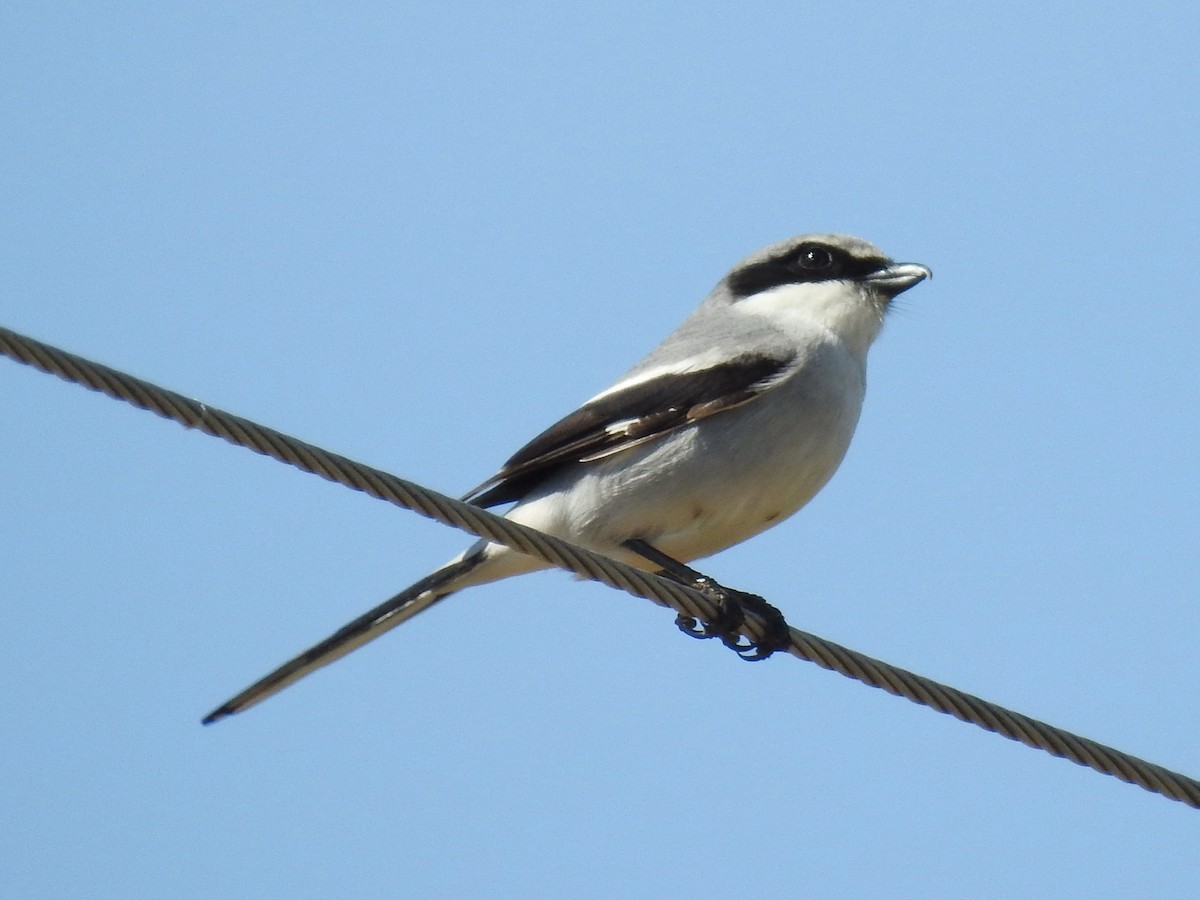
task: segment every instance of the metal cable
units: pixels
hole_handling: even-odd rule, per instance
[[[672,608],[681,614],[711,621],[718,612],[713,603],[699,592],[518,524],[478,508],[152,384],[1,327],[0,352],[17,361],[120,400],[356,490],[538,558],[560,568]],[[1200,782],[1188,777],[1047,724],[805,632],[791,628],[789,654],[1003,736],[1200,809]],[[765,622],[749,612],[742,632],[755,641],[766,637]]]

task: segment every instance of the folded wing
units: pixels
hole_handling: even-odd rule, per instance
[[[587,403],[537,436],[509,459],[496,475],[464,496],[464,500],[487,507],[522,499],[548,476],[567,465],[594,461],[655,440],[701,419],[736,408],[756,399],[789,375],[794,356],[747,354],[707,368],[635,375]]]

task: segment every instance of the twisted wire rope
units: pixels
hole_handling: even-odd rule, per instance
[[[454,527],[529,554],[555,566],[671,608],[684,615],[710,621],[718,613],[713,603],[698,591],[635,568],[350,459],[0,326],[0,353],[12,359],[203,432]],[[1196,808],[1200,808],[1200,782],[1160,766],[792,627],[787,652],[801,659],[1005,737]],[[742,632],[757,641],[766,635],[765,623],[749,612]]]

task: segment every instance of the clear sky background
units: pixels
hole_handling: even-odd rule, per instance
[[[956,3],[668,4],[210,4],[8,3],[0,10],[0,323],[453,494],[477,484],[525,440],[610,382],[681,319],[736,260],[767,242],[814,229],[856,233],[937,276],[904,296],[872,354],[867,404],[855,443],[832,484],[795,519],[704,564],[716,578],[771,598],[795,625],[1194,776],[1200,775],[1198,249],[1197,4],[1007,4],[985,12]],[[199,717],[259,675],[439,564],[466,543],[461,534],[12,363],[0,361],[0,680],[6,694],[0,740],[0,895],[25,898],[716,897],[1194,897],[1200,880],[1200,813],[787,657],[754,666],[677,633],[666,610],[554,571],[479,589],[458,597],[248,713],[206,729]]]

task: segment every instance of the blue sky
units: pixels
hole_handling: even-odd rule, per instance
[[[872,354],[867,404],[855,443],[834,482],[795,519],[704,564],[716,578],[771,598],[795,625],[1178,770],[1200,776],[1197,652],[1200,524],[1196,271],[1198,122],[1195,4],[1153,4],[1112,13],[1081,5],[611,4],[582,11],[549,4],[6,4],[0,15],[0,323],[453,494],[477,484],[526,439],[608,383],[667,332],[736,260],[767,242],[805,231],[845,230],[937,273],[904,298]],[[660,608],[551,571],[461,595],[247,714],[205,730],[198,718],[251,680],[440,563],[464,545],[462,535],[14,364],[0,361],[2,503],[0,677],[6,689],[0,892],[23,897],[608,897],[612,896],[1191,897],[1200,875],[1200,813],[787,658],[748,666],[717,647],[683,639]]]

